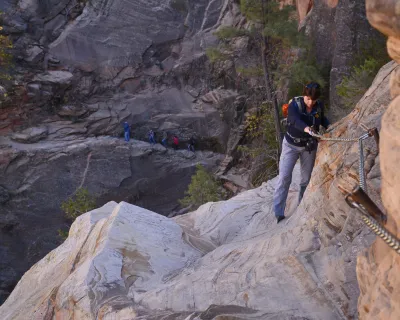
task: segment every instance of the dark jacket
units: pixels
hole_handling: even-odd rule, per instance
[[[322,102],[318,100],[312,109],[311,113],[306,113],[306,108],[303,97],[300,98],[302,112],[301,113],[297,105],[297,103],[294,98],[289,106],[288,110],[288,114],[287,121],[288,125],[287,132],[285,136],[286,140],[291,144],[298,146],[305,146],[307,138],[308,139],[312,137],[309,134],[304,132],[304,130],[307,126],[311,127],[312,125],[318,132],[321,125],[326,128],[329,126],[329,121],[324,115],[324,107]],[[297,139],[301,139],[304,141],[298,142],[294,142],[293,137]]]
[[[123,126],[124,126],[124,131],[126,132],[130,132],[130,128],[129,124],[125,122]]]

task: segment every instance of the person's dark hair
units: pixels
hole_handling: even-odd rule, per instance
[[[321,93],[321,88],[319,84],[315,82],[311,82],[304,87],[303,91],[303,95],[306,96],[310,97],[313,101],[317,100],[320,97]]]

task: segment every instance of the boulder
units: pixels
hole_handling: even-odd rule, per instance
[[[38,317],[52,314],[58,318],[91,319],[90,313],[94,310],[105,319],[120,312],[114,312],[108,308],[114,306],[112,302],[107,306],[106,300],[117,298],[116,293],[121,293],[131,288],[130,294],[140,293],[161,284],[167,275],[171,276],[200,257],[201,253],[183,240],[181,227],[171,220],[147,210],[124,203],[118,204],[111,202],[102,207],[78,218],[71,229],[67,241],[31,269],[33,277],[27,276],[22,279],[20,288],[26,286],[34,288],[25,301],[20,301],[18,305],[21,311],[35,309],[33,315]],[[38,304],[37,297],[53,295],[55,305],[49,309],[46,302]],[[123,314],[127,316],[135,317],[136,311],[128,307]],[[1,317],[5,319],[13,316],[13,310],[9,308]],[[21,294],[17,289],[14,295],[16,297]],[[86,295],[89,289],[93,295]],[[90,285],[76,286],[78,283]],[[9,298],[10,303],[14,297]],[[59,303],[61,308],[56,307]]]
[[[61,107],[57,114],[62,117],[72,117],[76,118],[81,117],[87,113],[88,111],[85,107],[81,106],[71,105],[66,105]]]
[[[48,71],[48,72],[35,76],[34,81],[36,81],[42,83],[53,85],[66,86],[70,85],[72,80],[73,76],[70,72],[66,71]]]
[[[46,38],[47,41],[51,42],[53,41],[60,36],[68,20],[67,19],[64,15],[60,14],[59,14],[51,20],[46,23],[44,27],[44,34]]]
[[[11,136],[12,140],[23,143],[35,143],[46,138],[48,135],[48,128],[44,127],[32,127],[21,131],[23,132],[16,133]]]
[[[42,58],[43,60],[44,54],[43,49],[38,46],[33,46],[29,48],[28,47],[26,54],[25,61],[32,63],[38,63]]]

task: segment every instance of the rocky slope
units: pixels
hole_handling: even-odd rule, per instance
[[[221,155],[206,151],[194,153],[185,150],[175,151],[165,148],[160,145],[152,146],[147,143],[134,140],[128,143],[115,138],[103,137],[71,142],[42,142],[27,145],[2,139],[3,146],[0,150],[0,179],[6,188],[0,187],[0,226],[2,231],[0,235],[0,297],[5,298],[23,273],[34,263],[59,244],[57,230],[67,225],[60,208],[62,202],[75,193],[79,187],[86,187],[98,200],[98,204],[102,205],[111,199],[119,201],[125,200],[156,211],[161,214],[168,214],[177,208],[178,204],[177,200],[183,196],[198,163],[210,169],[215,168],[222,159]]]
[[[357,273],[361,291],[359,302],[359,311],[361,319],[398,319],[400,314],[400,256],[378,239],[374,243],[371,248],[366,251],[358,258]],[[393,100],[390,104],[382,120],[382,131],[380,144],[382,179],[382,199],[388,215],[388,222],[386,226],[395,236],[400,237],[400,209],[399,196],[400,184],[398,164],[400,146],[399,145],[399,133],[400,85],[400,70],[391,74],[390,85],[391,96]],[[372,25],[388,36],[387,49],[393,59],[400,63],[400,16],[397,1],[366,0],[368,19]]]
[[[112,199],[130,201],[162,214],[170,213],[177,205],[177,199],[182,198],[196,163],[200,161],[212,170],[217,167],[221,155],[198,152],[195,158],[184,152],[175,153],[136,142],[127,145],[107,136],[120,137],[122,130],[121,122],[128,121],[132,126],[133,136],[138,139],[146,139],[148,129],[153,129],[161,136],[162,131],[179,135],[183,147],[190,136],[196,134],[201,149],[222,152],[237,143],[238,129],[245,111],[244,99],[234,90],[218,88],[224,81],[213,80],[204,49],[206,43],[216,41],[211,31],[224,19],[233,20],[238,14],[228,1],[191,1],[185,13],[168,1],[156,3],[145,1],[89,1],[50,1],[24,0],[1,2],[3,31],[13,39],[15,60],[15,83],[10,84],[9,98],[0,106],[0,142],[0,257],[1,291],[6,294],[25,271],[58,244],[57,229],[65,225],[59,205],[81,185],[97,197],[100,205]]]
[[[22,279],[13,293],[0,310],[1,317],[5,319],[21,319],[28,313],[37,318],[108,319],[117,318],[163,319],[167,316],[172,319],[194,318],[214,304],[218,306],[209,320],[219,315],[239,316],[244,319],[271,319],[277,316],[281,319],[293,316],[336,319],[340,316],[332,303],[314,281],[298,258],[290,255],[276,245],[283,240],[275,234],[283,231],[273,223],[270,205],[273,188],[273,181],[260,188],[244,193],[224,203],[207,204],[194,213],[174,221],[126,203],[110,203],[81,217],[74,223],[67,241],[33,267]],[[313,247],[313,235],[296,240],[297,254]],[[268,233],[275,245],[275,254],[280,251],[280,258],[274,257],[264,237]],[[286,292],[287,300],[282,303],[278,302]],[[37,289],[25,291],[28,286]],[[291,198],[297,198],[293,192]]]
[[[224,316],[229,319],[353,319],[357,317],[357,299],[359,291],[355,271],[357,254],[375,238],[344,200],[337,186],[349,188],[357,183],[357,144],[322,142],[319,147],[317,163],[303,201],[296,209],[298,170],[295,171],[286,214],[289,218],[285,223],[276,225],[272,210],[272,197],[275,181],[270,181],[257,189],[245,192],[227,201],[203,205],[197,211],[171,220],[123,202],[119,204],[113,202],[82,216],[74,223],[67,241],[49,254],[26,273],[8,299],[0,309],[0,317],[6,319],[23,319],[27,313],[38,319],[67,318],[73,319],[116,318],[158,319],[216,319]],[[359,136],[364,130],[361,126],[380,127],[380,119],[389,100],[389,77],[400,68],[393,62],[383,68],[368,91],[352,113],[328,133],[334,136]],[[374,142],[369,140],[366,145],[366,168],[368,175],[368,188],[373,199],[379,203],[380,176],[379,159]]]
[[[78,136],[117,135],[121,132],[121,121],[127,121],[133,125],[135,137],[145,140],[148,129],[179,134],[182,140],[188,140],[191,134],[196,134],[199,140],[213,141],[216,149],[225,150],[230,136],[230,130],[236,126],[233,120],[238,112],[243,113],[243,106],[237,107],[234,102],[239,94],[228,89],[211,92],[224,84],[223,80],[213,79],[213,73],[204,49],[216,42],[216,37],[211,34],[221,23],[231,23],[240,18],[237,5],[230,1],[210,0],[182,2],[164,0],[156,3],[145,1],[106,1],[100,0],[87,2],[26,0],[19,2],[16,8],[8,8],[4,21],[4,30],[14,36],[15,54],[18,58],[16,81],[20,90],[8,108],[2,111],[2,131],[18,130],[44,123],[53,129],[48,139],[74,139]]]

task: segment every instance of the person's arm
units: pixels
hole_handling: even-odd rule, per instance
[[[330,124],[329,120],[328,119],[325,115],[324,105],[322,101],[321,104],[321,118],[322,116],[321,122],[321,124],[326,130]]]
[[[310,133],[311,129],[305,122],[301,120],[301,114],[298,107],[296,101],[295,103],[295,99],[293,99],[288,108],[288,122],[292,124],[295,128],[301,131],[308,133]]]

